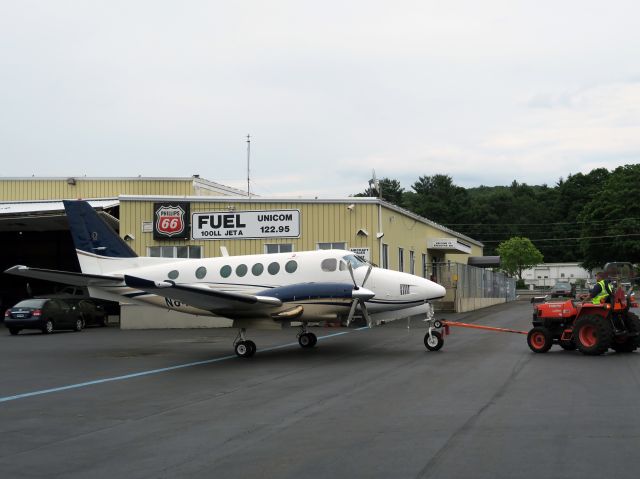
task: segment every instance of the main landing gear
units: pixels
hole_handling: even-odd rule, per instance
[[[303,348],[310,348],[314,347],[317,343],[317,337],[314,333],[307,331],[307,322],[302,322],[301,329],[297,336],[299,344]]]
[[[246,331],[245,328],[241,328],[238,335],[234,341],[234,349],[236,354],[240,357],[246,358],[250,357],[254,355],[257,349],[256,345],[253,341],[245,339],[245,335]]]
[[[234,341],[234,349],[237,356],[244,358],[252,357],[256,352],[256,345],[253,341],[245,339],[246,329],[242,327],[239,331],[237,336]],[[315,334],[307,330],[307,323],[303,321],[300,331],[297,336],[299,345],[303,348],[312,348],[316,345],[318,340]]]

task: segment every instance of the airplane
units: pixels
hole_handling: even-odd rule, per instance
[[[428,320],[433,317],[433,309],[429,301],[445,296],[445,288],[435,282],[410,274],[378,268],[348,250],[324,250],[191,259],[148,257],[138,256],[129,246],[95,211],[87,202],[64,200],[64,205],[81,272],[42,269],[19,265],[7,269],[4,273],[85,287],[92,297],[126,303],[148,304],[157,307],[201,316],[220,316],[231,319],[239,332],[234,342],[235,353],[241,357],[252,357],[257,349],[255,343],[246,337],[247,327],[259,328],[298,321],[302,324],[297,337],[301,348],[316,346],[317,336],[308,330],[309,321],[341,322],[345,315],[348,327],[358,309],[371,328],[373,322],[371,315],[391,314],[391,318],[426,312]],[[434,339],[431,326],[425,338],[425,345]]]

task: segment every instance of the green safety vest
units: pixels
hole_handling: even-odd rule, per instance
[[[612,294],[610,287],[610,285],[608,289],[604,280],[602,280],[597,283],[601,288],[601,292],[596,296],[592,299],[592,303],[597,305],[602,303],[601,302],[602,298],[605,298]]]

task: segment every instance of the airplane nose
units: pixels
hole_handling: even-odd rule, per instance
[[[446,289],[441,285],[429,280],[425,279],[424,288],[425,295],[427,300],[436,299],[444,297],[446,293]]]

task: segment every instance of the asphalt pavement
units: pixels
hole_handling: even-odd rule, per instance
[[[183,477],[248,478],[637,478],[640,472],[640,353],[588,357],[555,347],[547,354],[532,354],[523,335],[452,328],[441,352],[428,352],[423,345],[425,327],[415,319],[410,330],[404,320],[372,329],[312,328],[321,340],[311,351],[297,346],[295,329],[276,331],[249,331],[249,338],[257,342],[258,352],[252,359],[239,359],[233,353],[234,329],[123,331],[113,327],[50,334],[24,333],[14,337],[0,328],[0,478],[62,477],[67,478],[179,478]],[[530,329],[531,307],[527,302],[516,302],[469,313],[439,317],[522,330]]]

